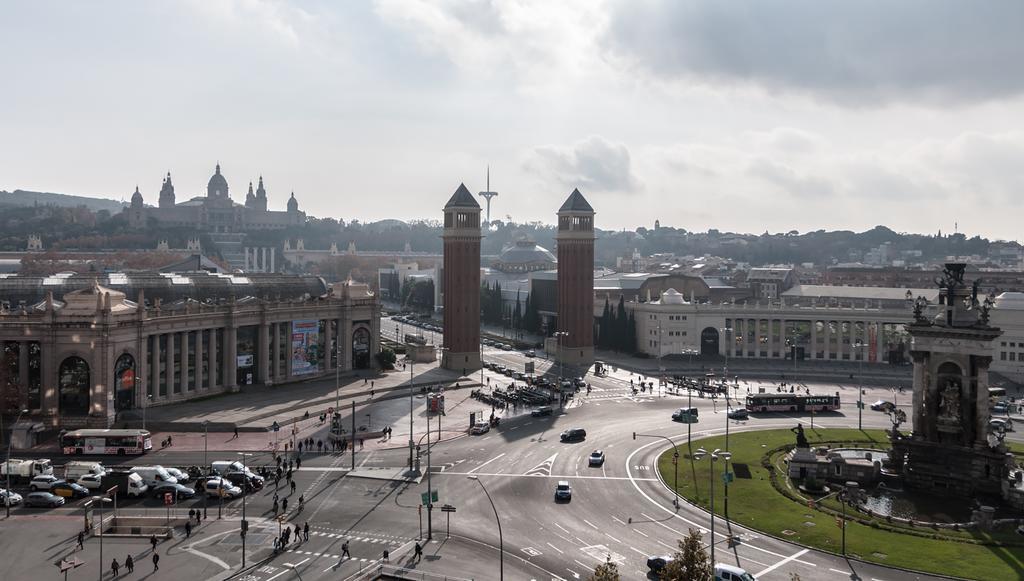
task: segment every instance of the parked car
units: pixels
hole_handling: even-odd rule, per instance
[[[989,421],[989,426],[995,430],[1003,432],[1010,431],[1014,431],[1012,419],[1008,418],[994,418]]]
[[[184,484],[188,482],[191,478],[187,471],[177,468],[169,467],[165,467],[165,469],[170,475],[176,479],[179,484]]]
[[[740,420],[745,420],[749,419],[749,413],[747,409],[743,408],[735,408],[729,410],[727,414],[729,419]]]
[[[650,556],[647,560],[647,566],[650,572],[655,573],[659,573],[664,570],[667,565],[672,562],[672,556]]]
[[[488,432],[490,428],[489,422],[476,422],[470,430],[470,434],[475,435],[480,435]]]
[[[571,487],[569,482],[565,480],[557,481],[555,492],[555,497],[556,501],[571,501],[572,493]]]
[[[551,416],[553,412],[552,408],[546,406],[535,409],[531,411],[531,417],[540,417]]]
[[[23,500],[23,498],[20,494],[10,491],[4,489],[0,489],[0,496],[3,500],[3,504],[1,506],[15,506],[21,504]]]
[[[49,492],[32,492],[27,495],[24,500],[25,506],[32,507],[55,508],[61,506],[65,503],[64,499]]]
[[[178,499],[188,499],[195,496],[195,490],[179,483],[161,483],[151,488],[154,498],[164,498],[165,493],[176,494]]]
[[[536,351],[531,349],[525,352],[525,356],[529,358],[533,358],[536,357]]]
[[[77,484],[78,484],[90,490],[97,490],[101,488],[102,482],[104,475],[96,474],[86,474],[77,478]]]
[[[51,493],[64,498],[82,498],[89,495],[89,490],[83,486],[78,484],[64,481],[53,484],[49,490]]]
[[[714,565],[714,581],[756,581],[754,576],[743,569],[735,566],[719,563]]]
[[[891,412],[896,406],[892,402],[884,400],[879,400],[871,404],[870,408],[874,411]]]
[[[571,428],[560,433],[560,441],[564,442],[581,441],[586,439],[586,431],[581,428]]]
[[[31,479],[29,487],[31,491],[49,491],[55,484],[65,481],[51,474],[40,474]]]
[[[586,383],[583,377],[576,377],[573,381],[573,385],[576,387],[584,388],[586,387]]]
[[[601,450],[595,450],[590,454],[588,461],[588,466],[602,466],[605,461],[605,453]]]
[[[1004,402],[999,402],[994,405],[991,409],[992,414],[996,414],[1005,415],[1009,413],[1009,405]]]

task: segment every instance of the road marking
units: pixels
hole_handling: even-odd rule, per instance
[[[583,523],[584,522],[596,530],[599,530],[598,527],[591,523],[585,519],[583,519]]]
[[[568,535],[572,536],[572,533],[557,523],[552,523]]]
[[[529,476],[550,476],[550,474],[554,461],[558,455],[557,452],[533,468],[527,471],[524,475]]]
[[[755,577],[760,577],[791,561],[795,560],[807,553],[810,550],[806,548],[785,558],[773,565],[756,574]]]
[[[642,517],[643,517],[656,524],[671,531],[679,538],[683,538],[687,535],[682,532],[672,528],[644,513],[640,513]],[[698,528],[698,529],[702,535],[707,534],[708,530],[694,523]]]
[[[560,554],[564,554],[564,552],[549,542],[547,544],[553,549],[560,553]]]
[[[623,476],[610,476],[582,475],[578,476],[570,475],[536,474],[528,473],[524,474],[506,473],[476,473],[477,476],[500,477],[516,477],[520,478],[527,477],[534,478],[571,479],[577,478],[582,479],[598,480],[617,481],[627,480],[635,482],[658,482],[659,478],[642,478]],[[460,472],[447,471],[434,474],[434,476],[466,476],[471,474],[467,472]],[[539,465],[529,472],[543,467]]]
[[[618,543],[621,543],[621,541],[613,536],[607,533],[604,534],[614,541]]]
[[[630,546],[629,548],[639,554],[643,556],[648,556],[648,554],[643,551],[640,550],[635,548],[635,547]]]
[[[850,572],[846,571],[844,571],[832,568],[829,568],[830,571],[846,575],[850,574]]]
[[[499,459],[505,455],[505,453],[502,453],[497,456],[481,464],[475,468],[469,471],[467,474],[471,474],[482,468],[488,464]]]
[[[672,551],[678,551],[679,547],[678,546],[674,547],[667,544],[657,539],[654,541]]]
[[[648,537],[650,536],[635,528],[634,527],[633,531],[641,535],[646,538],[650,538]]]
[[[614,516],[610,517],[617,522],[625,526],[627,523],[618,518]]]

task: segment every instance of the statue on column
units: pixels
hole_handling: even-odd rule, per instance
[[[806,438],[803,427],[802,428],[802,423],[798,423],[798,424],[795,428],[791,428],[791,432],[796,433],[796,447],[805,449],[809,448],[809,444]]]
[[[940,409],[941,407],[940,417],[951,419],[959,419],[960,415],[960,388],[959,383],[954,380],[950,380],[943,389],[940,395]]]

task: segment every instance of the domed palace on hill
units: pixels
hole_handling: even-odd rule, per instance
[[[208,183],[206,196],[197,196],[177,204],[175,192],[170,173],[163,180],[156,207],[145,205],[143,196],[137,187],[131,198],[131,205],[125,209],[131,228],[145,228],[151,224],[167,227],[189,227],[208,232],[241,232],[257,230],[283,229],[289,226],[305,224],[306,215],[298,209],[298,203],[293,192],[287,202],[286,211],[268,211],[268,199],[262,176],[258,177],[258,187],[254,190],[250,180],[244,205],[236,203],[229,197],[229,186],[218,163]]]
[[[557,260],[553,253],[537,244],[530,238],[521,238],[505,248],[493,263],[494,269],[504,273],[524,273],[556,269]]]

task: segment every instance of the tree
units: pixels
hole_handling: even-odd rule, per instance
[[[393,350],[389,348],[382,348],[376,357],[381,368],[385,370],[393,370],[397,360],[397,356]]]
[[[610,558],[608,561],[597,566],[592,575],[588,577],[588,581],[620,581],[620,575],[616,564],[610,561]]]
[[[661,579],[665,581],[705,581],[712,578],[713,568],[710,558],[702,543],[702,537],[699,531],[691,528],[686,537],[678,541],[679,550],[673,556],[672,560],[662,572]]]

